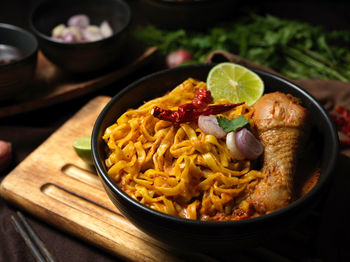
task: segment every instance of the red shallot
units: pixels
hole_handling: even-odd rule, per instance
[[[166,64],[168,68],[172,68],[177,66],[183,63],[192,59],[193,58],[191,53],[188,51],[184,49],[180,49],[169,53],[166,57]]]
[[[88,16],[84,14],[77,14],[79,15],[74,15],[68,19],[68,23],[67,21],[68,26],[73,27],[81,28],[81,29],[85,28],[90,25],[90,20]]]
[[[264,149],[262,144],[261,143],[254,135],[254,134],[247,129],[246,128],[242,128],[242,129],[235,133],[235,139],[236,145],[238,149],[245,157],[246,158],[252,160],[256,159],[262,154]]]
[[[230,132],[229,132],[226,137],[226,143],[227,147],[229,150],[233,159],[240,160],[246,159],[245,158],[245,157],[238,148],[236,142],[236,132],[232,132],[234,131]]]
[[[233,158],[239,160],[246,159],[253,160],[258,158],[263,152],[264,148],[260,141],[246,128],[242,128],[242,129],[236,132],[231,132],[227,134],[226,139],[226,143],[229,150]]]
[[[12,144],[6,141],[0,140],[0,172],[5,170],[9,165],[11,163],[12,155]]]
[[[205,116],[203,115],[198,118],[198,125],[201,130],[206,134],[210,135],[214,135],[217,138],[224,138],[226,135],[226,133],[218,124],[217,118],[214,116]]]
[[[87,27],[82,31],[81,32],[83,37],[82,40],[88,42],[97,41],[102,39],[103,37],[103,36],[99,27],[94,25],[90,25]]]
[[[104,38],[105,37],[109,37],[113,35],[113,31],[110,25],[107,21],[103,21],[100,26],[100,31]]]

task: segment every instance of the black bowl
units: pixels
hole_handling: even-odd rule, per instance
[[[36,6],[32,12],[30,22],[31,28],[38,38],[39,42],[39,47],[46,57],[64,70],[74,73],[86,73],[98,70],[102,70],[114,63],[123,51],[128,27],[131,21],[131,11],[128,5],[122,0],[102,0],[98,1],[90,0],[61,0],[59,1],[45,1]],[[84,14],[88,15],[93,25],[100,25],[102,21],[107,20],[113,29],[113,35],[98,41],[79,43],[66,43],[55,40],[51,36],[51,32],[54,27],[60,24],[66,24],[69,18],[77,14]]]
[[[217,22],[222,21],[230,15],[232,16],[236,7],[238,6],[239,2],[238,0],[189,0],[185,1],[169,0],[141,0],[142,9],[145,15],[150,22],[160,27],[168,29],[183,29],[181,28],[202,30],[211,25]]]
[[[338,156],[338,136],[332,121],[327,113],[315,99],[303,89],[284,79],[266,72],[252,69],[261,77],[265,84],[265,93],[276,91],[280,91],[291,94],[301,99],[304,106],[310,110],[312,126],[310,140],[318,145],[319,150],[312,153],[312,158],[317,154],[321,172],[320,181],[309,193],[284,208],[263,216],[239,221],[218,222],[208,221],[196,221],[179,218],[164,214],[146,207],[129,196],[120,189],[107,174],[104,162],[105,156],[105,146],[102,136],[106,128],[115,122],[117,118],[129,108],[135,108],[145,101],[162,95],[190,77],[196,78],[205,81],[208,73],[212,65],[191,65],[162,71],[143,78],[130,85],[112,98],[102,111],[97,119],[92,132],[92,154],[97,171],[108,195],[117,208],[134,224],[143,231],[156,239],[171,246],[185,249],[208,250],[225,248],[230,249],[259,243],[269,237],[274,237],[289,229],[303,218],[319,201],[327,191]]]
[[[31,81],[34,75],[37,61],[38,42],[34,36],[29,32],[19,27],[12,25],[0,23],[0,60],[4,55],[4,53],[11,54],[11,59],[16,58],[9,63],[0,63],[0,100],[5,100],[12,99],[19,95],[28,85]],[[13,54],[17,54],[14,57]]]

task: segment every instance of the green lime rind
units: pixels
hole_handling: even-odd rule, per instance
[[[90,165],[92,165],[94,164],[91,150],[91,137],[89,136],[85,136],[79,138],[74,141],[73,146],[74,149],[77,154],[82,160]]]
[[[264,84],[261,78],[256,73],[245,67],[234,63],[229,62],[225,62],[216,65],[210,70],[207,79],[207,87],[211,92],[211,94],[215,100],[225,99],[233,103],[245,102],[249,106],[253,105],[256,101],[260,99],[264,92]]]

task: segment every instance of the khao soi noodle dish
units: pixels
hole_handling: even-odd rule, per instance
[[[136,109],[130,109],[120,116],[117,121],[106,129],[103,138],[106,144],[106,157],[105,162],[109,175],[121,189],[134,199],[155,210],[177,217],[196,220],[219,221],[240,220],[263,215],[287,206],[298,197],[294,193],[294,176],[299,151],[306,139],[309,122],[307,109],[302,106],[299,98],[280,92],[264,94],[251,107],[245,103],[232,103],[225,99],[214,100],[205,82],[189,78],[165,95],[146,102]],[[311,188],[316,179],[306,187]]]

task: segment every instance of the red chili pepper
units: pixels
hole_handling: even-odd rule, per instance
[[[340,145],[344,147],[350,147],[350,139],[345,139],[340,141]]]
[[[202,115],[209,115],[213,114],[213,115],[225,112],[244,103],[231,104],[215,105],[208,105],[212,100],[211,95],[209,90],[200,88],[195,94],[192,103],[188,103],[180,106],[177,111],[168,110],[157,107],[152,108],[151,114],[159,119],[168,121],[179,124],[180,123],[188,122],[196,120]]]
[[[192,99],[192,104],[196,106],[198,108],[203,108],[210,104],[212,102],[212,98],[211,94],[209,90],[205,88],[200,88],[195,94],[193,100]]]
[[[244,103],[241,103],[234,104],[214,105],[210,105],[202,109],[194,108],[191,107],[192,104],[185,104],[179,107],[177,111],[168,110],[157,107],[153,107],[151,113],[155,117],[161,120],[169,121],[175,123],[181,123],[193,121],[198,119],[202,115],[213,115],[225,112]]]
[[[214,105],[210,105],[203,109],[201,113],[201,115],[214,115],[222,113],[230,110],[234,108],[243,104],[245,103],[243,102],[239,102],[241,103],[231,104]],[[198,117],[200,116],[199,114]]]
[[[343,107],[337,106],[335,109],[342,117],[348,121],[350,121],[350,111]]]
[[[343,107],[337,106],[335,109],[339,115],[331,114],[330,115],[334,122],[338,130],[339,131],[343,132],[346,136],[350,137],[350,110],[347,109]],[[341,145],[345,147],[350,147],[350,139],[343,139],[345,140],[340,140]]]

